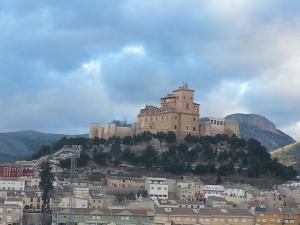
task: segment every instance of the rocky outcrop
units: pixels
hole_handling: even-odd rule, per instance
[[[239,122],[241,138],[247,139],[253,138],[257,140],[269,150],[277,149],[290,144],[295,143],[294,139],[283,132],[277,129],[273,122],[264,117],[260,115],[252,114],[243,114],[237,113],[239,114],[234,114],[224,117],[227,119],[235,120]]]

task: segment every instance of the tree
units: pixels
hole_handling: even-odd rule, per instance
[[[125,136],[122,141],[123,144],[126,145],[131,145],[133,143],[133,139],[132,136]]]
[[[51,147],[48,145],[42,145],[38,152],[34,153],[31,158],[31,159],[35,160],[33,159],[38,159],[42,157],[43,156],[50,154],[52,151]]]
[[[89,156],[86,152],[82,151],[80,154],[80,156],[77,160],[77,166],[79,167],[83,167],[87,166],[89,161],[90,161],[90,157]]]
[[[169,144],[176,143],[177,139],[176,134],[173,132],[169,131],[166,136],[166,142]]]
[[[46,209],[48,206],[50,198],[51,191],[53,190],[53,183],[54,177],[52,171],[51,173],[51,169],[49,161],[43,161],[41,164],[41,170],[40,175],[41,181],[39,185],[42,191],[43,191],[42,195],[43,205],[43,209]]]
[[[118,141],[114,141],[112,145],[111,146],[111,152],[113,156],[119,155],[121,153],[121,149],[120,142]]]
[[[147,168],[149,168],[153,165],[155,165],[159,164],[159,159],[158,152],[154,149],[152,145],[148,145],[144,150],[140,158],[141,163],[143,163],[145,164]]]

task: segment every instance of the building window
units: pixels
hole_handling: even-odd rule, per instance
[[[196,121],[196,118],[194,116],[194,121]]]
[[[162,119],[163,121],[163,117],[162,115]]]
[[[175,119],[177,119],[177,116],[175,116]]]
[[[217,125],[220,125],[219,122],[220,121],[217,121]]]
[[[174,129],[176,130],[177,129],[177,125],[174,125]]]
[[[186,126],[187,130],[189,129],[188,125],[187,128]]]
[[[186,109],[189,109],[189,104],[186,104]]]
[[[193,131],[197,130],[195,129],[197,128],[193,127]]]

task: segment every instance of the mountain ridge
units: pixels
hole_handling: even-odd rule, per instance
[[[87,136],[86,134],[80,135],[72,135],[60,134],[46,133],[37,131],[29,130],[21,130],[23,131],[7,132],[0,132],[0,161],[10,161],[20,159],[24,159],[31,156],[35,152],[39,150],[42,145],[55,143],[56,141],[65,136],[68,137]]]
[[[227,119],[235,120],[239,122],[241,138],[248,140],[248,139],[253,138],[257,140],[263,144],[269,151],[280,148],[285,146],[297,142],[293,138],[276,128],[275,124],[265,117],[257,114],[249,114],[235,113],[237,114],[232,114],[225,117]]]

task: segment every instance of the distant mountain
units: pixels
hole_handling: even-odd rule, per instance
[[[38,151],[40,147],[44,144],[52,144],[64,136],[71,137],[73,135],[56,134],[45,133],[34,131],[18,131],[16,132],[0,133],[0,161],[10,161],[20,159],[24,159],[27,157],[31,156],[34,152]],[[85,136],[87,135],[82,135]]]
[[[296,142],[287,146],[277,149],[271,152],[272,157],[277,158],[278,158],[281,163],[287,166],[292,166],[298,171],[300,171],[300,142]]]
[[[235,120],[239,122],[241,137],[245,139],[253,138],[257,140],[263,144],[268,150],[272,150],[277,149],[290,144],[295,143],[294,139],[283,132],[277,129],[275,125],[270,121],[266,118],[260,115],[252,114],[243,114],[237,113],[239,114],[234,114],[224,117],[227,119]]]

